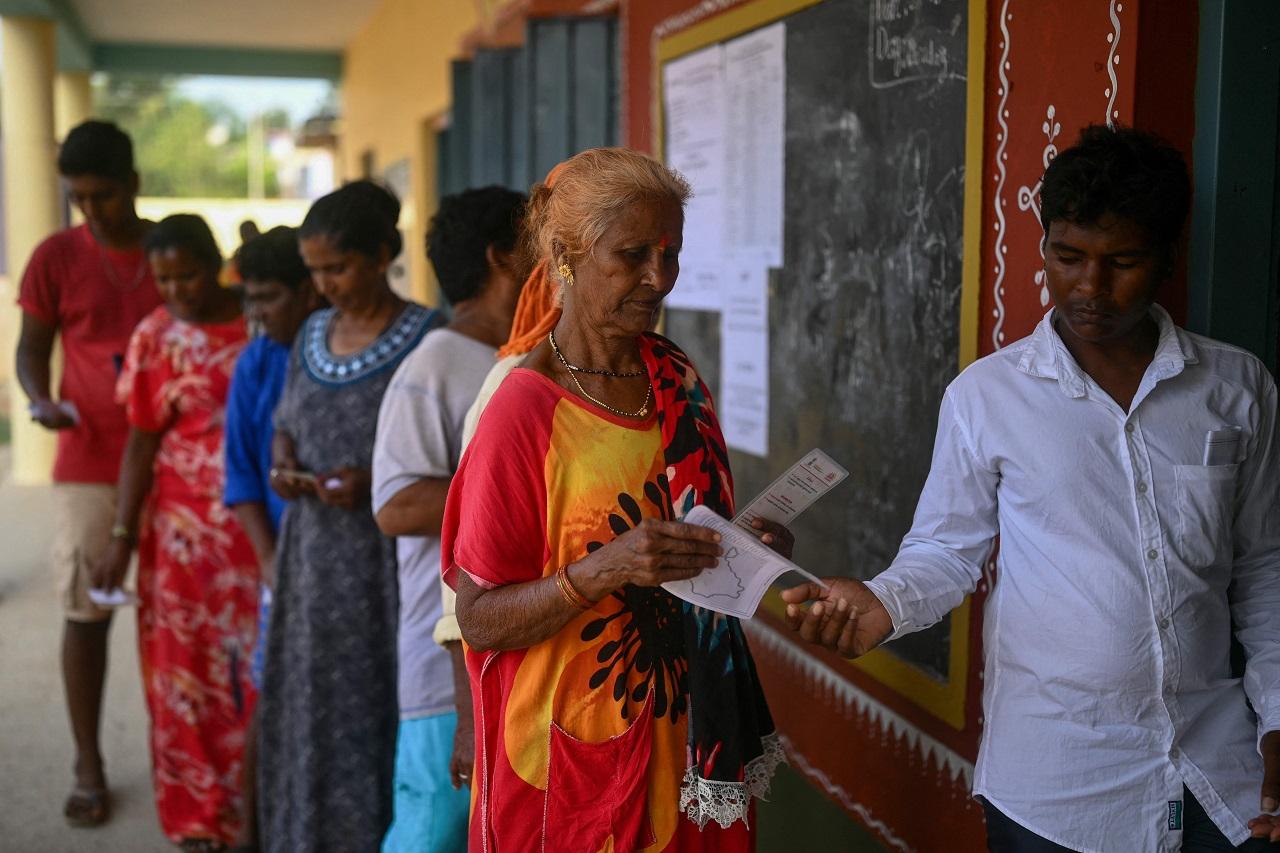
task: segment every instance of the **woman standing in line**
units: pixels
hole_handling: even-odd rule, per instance
[[[151,231],[145,245],[154,278],[165,303],[145,318],[134,331],[117,389],[131,427],[119,479],[117,511],[110,545],[94,568],[94,587],[110,591],[121,586],[135,541],[138,549],[139,641],[143,683],[148,708],[156,806],[164,834],[187,851],[219,851],[234,840],[240,824],[239,779],[246,724],[252,713],[256,693],[248,675],[255,632],[259,570],[252,546],[223,502],[223,427],[228,391],[236,359],[248,341],[239,294],[217,284],[223,258],[206,224],[199,216],[180,214],[166,218]]]
[[[753,848],[753,799],[764,795],[782,751],[738,620],[686,604],[660,588],[665,581],[689,578],[716,564],[721,551],[716,533],[680,520],[696,504],[733,516],[733,489],[727,454],[709,392],[686,356],[671,342],[649,331],[664,299],[677,282],[688,184],[645,154],[614,148],[586,150],[563,164],[552,185],[535,187],[525,221],[534,249],[561,289],[562,311],[522,363],[503,381],[486,408],[451,486],[441,535],[445,581],[454,586],[475,706],[476,750],[470,842],[472,849],[637,853],[745,853]],[[789,553],[791,534],[774,526],[762,541]]]
[[[283,395],[276,411],[271,483],[289,501],[277,542],[276,580],[264,675],[259,766],[260,831],[264,850],[291,853],[377,850],[392,817],[392,783],[398,719],[396,665],[398,606],[396,544],[377,529],[370,503],[372,453],[380,401],[396,367],[440,319],[435,312],[399,298],[390,287],[386,273],[403,246],[396,225],[400,205],[389,192],[367,181],[351,183],[315,202],[299,230],[300,251],[318,290],[333,306],[310,315],[295,341]]]

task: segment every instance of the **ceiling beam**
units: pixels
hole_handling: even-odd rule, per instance
[[[327,79],[337,81],[342,76],[342,54],[337,51],[312,51],[173,44],[151,44],[116,42],[100,42],[93,45],[92,56],[94,71],[121,72]]]
[[[59,71],[88,71],[92,69],[92,41],[79,15],[69,0],[0,0],[0,17],[32,17],[53,20],[56,24],[57,63]]]

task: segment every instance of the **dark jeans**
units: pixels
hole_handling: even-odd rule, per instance
[[[1208,816],[1189,790],[1184,789],[1183,853],[1229,853],[1236,850],[1245,853],[1278,853],[1280,845],[1270,845],[1266,839],[1250,839],[1238,847],[1232,845]],[[1071,849],[1047,840],[1024,828],[982,799],[986,820],[989,853],[1075,853]]]

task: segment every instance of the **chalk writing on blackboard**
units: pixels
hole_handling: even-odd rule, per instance
[[[869,28],[868,53],[871,85],[877,88],[886,88],[914,82],[965,79],[963,59],[966,35],[963,16],[954,10],[954,3],[947,0],[871,0],[868,7]]]

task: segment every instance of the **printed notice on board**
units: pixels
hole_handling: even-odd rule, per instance
[[[748,255],[734,258],[726,262],[723,280],[724,307],[721,317],[721,391],[718,407],[723,436],[730,447],[761,457],[768,456],[768,430],[770,410],[768,304],[768,269],[764,258]]]
[[[693,193],[686,206],[680,274],[677,285],[665,300],[668,307],[721,311],[721,258],[724,230],[724,48],[718,44],[665,64],[663,69],[666,145],[666,163],[682,174],[691,185]]]
[[[781,266],[783,259],[783,228],[785,137],[785,23],[777,23],[726,43],[724,67],[725,92],[724,147],[725,248],[729,252],[762,252],[769,266]]]

